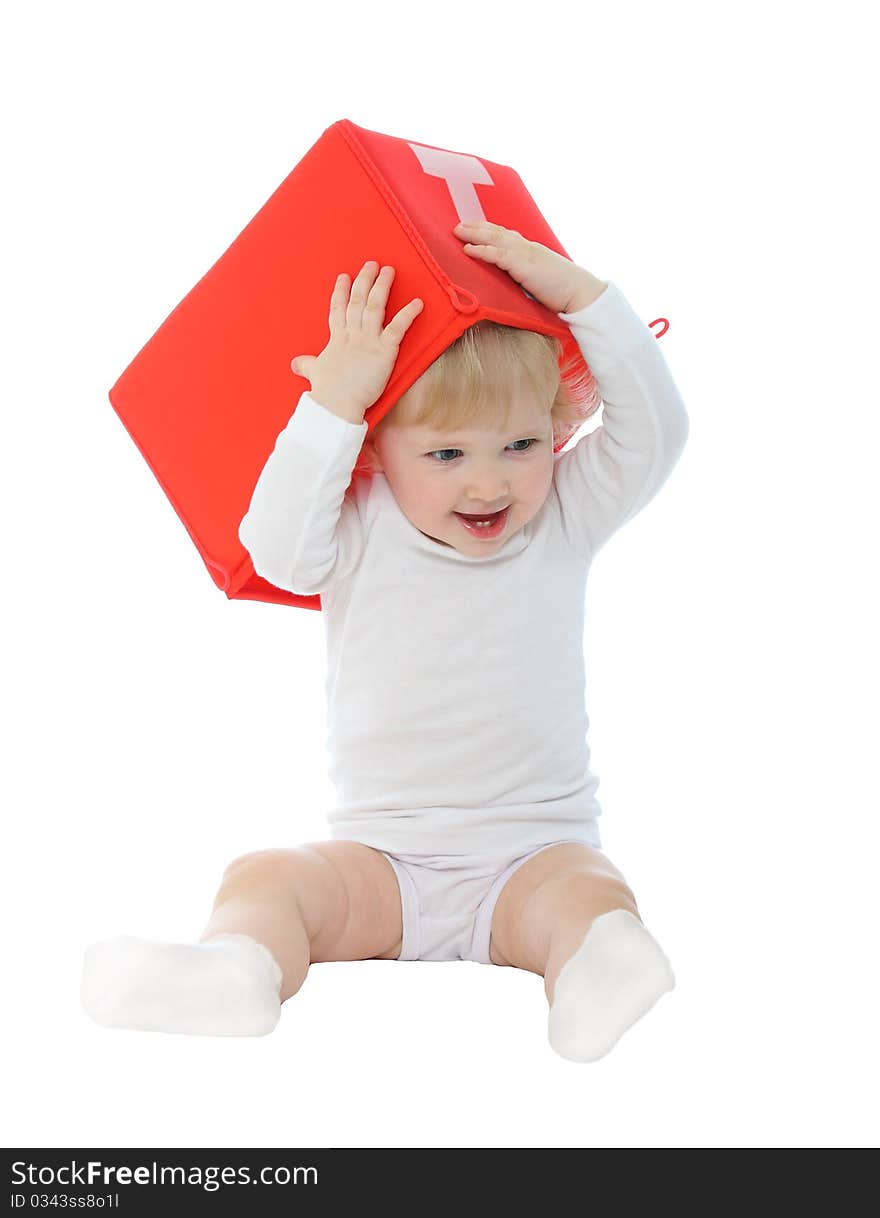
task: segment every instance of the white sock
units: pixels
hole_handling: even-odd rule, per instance
[[[551,1048],[567,1059],[584,1062],[600,1059],[615,1045],[625,1031],[644,1015],[664,993],[674,988],[675,981],[670,962],[654,938],[638,919],[627,910],[617,909],[602,914],[594,920],[580,946],[562,968],[556,982],[549,1014],[548,1031]]]
[[[244,934],[223,934],[203,943],[165,943],[125,936],[92,944],[85,951],[81,989],[81,1003],[92,1018],[104,1026],[199,1035],[234,1036],[259,1036],[272,1031],[280,1016],[281,970],[268,948]]]

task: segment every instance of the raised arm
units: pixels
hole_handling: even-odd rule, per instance
[[[328,410],[305,391],[288,425],[282,430],[256,484],[248,511],[239,525],[239,538],[251,557],[256,573],[277,587],[303,595],[317,594],[352,572],[363,550],[363,526],[356,502],[344,498],[368,425],[351,422]]]
[[[385,310],[395,269],[367,261],[349,289],[348,275],[339,274],[330,301],[328,346],[317,356],[299,355],[291,361],[292,370],[309,379],[312,392],[303,392],[292,418],[280,434],[256,484],[249,509],[239,526],[239,538],[252,557],[255,571],[277,587],[304,595],[319,594],[354,570],[364,548],[364,530],[357,500],[344,497],[367,430],[363,414],[382,394],[393,371],[402,338],[424,305],[418,297],[401,308],[385,327]]]
[[[590,559],[617,529],[634,516],[652,499],[672,471],[685,445],[690,427],[686,410],[653,331],[639,318],[615,283],[611,282],[594,302],[576,312],[557,314],[567,323],[595,377],[604,403],[603,423],[556,459],[554,480],[566,533],[577,552]]]

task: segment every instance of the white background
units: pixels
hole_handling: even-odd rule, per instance
[[[19,1147],[849,1147],[877,1145],[877,593],[878,297],[875,58],[865,5],[640,3],[443,4],[340,4],[151,2],[24,5],[3,12],[0,84],[4,117],[2,443],[4,653],[4,1145]],[[632,884],[644,919],[672,959],[678,985],[597,1064],[570,1064],[548,1048],[542,979],[528,972],[469,964],[375,961],[315,965],[271,1037],[216,1039],[102,1029],[81,1011],[78,990],[84,945],[119,933],[183,940],[199,936],[225,864],[241,852],[326,838],[322,623],[316,612],[227,599],[215,586],[181,523],[110,405],[107,390],[178,302],[218,258],[327,127],[340,120],[514,166],[572,259],[619,286],[644,320],[670,319],[661,346],[690,412],[690,443],[665,488],[598,556],[588,583],[586,647],[593,764],[601,778],[603,848]]]

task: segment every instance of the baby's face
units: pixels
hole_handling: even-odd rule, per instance
[[[373,448],[376,465],[383,472],[401,510],[415,527],[438,544],[450,546],[467,556],[478,557],[494,553],[539,511],[551,488],[554,464],[552,423],[549,406],[526,396],[512,408],[508,425],[501,431],[494,428],[439,432],[429,427],[391,422],[378,433]],[[473,516],[494,513],[503,508],[508,509],[501,525],[482,534],[478,526],[464,524],[459,513]]]

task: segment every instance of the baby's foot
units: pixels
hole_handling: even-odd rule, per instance
[[[95,1021],[109,1027],[220,1036],[255,1036],[267,1034],[276,1026],[280,1015],[281,970],[268,948],[246,935],[224,934],[202,943],[164,943],[125,936],[92,944],[85,951],[81,989],[82,1006]]]
[[[655,940],[638,918],[626,910],[617,909],[605,913],[595,919],[580,946],[562,968],[556,981],[547,1030],[552,1048],[563,1057],[582,1062],[597,1060],[606,1054],[626,1031],[651,1008],[664,993],[674,988],[675,981],[670,962]]]

